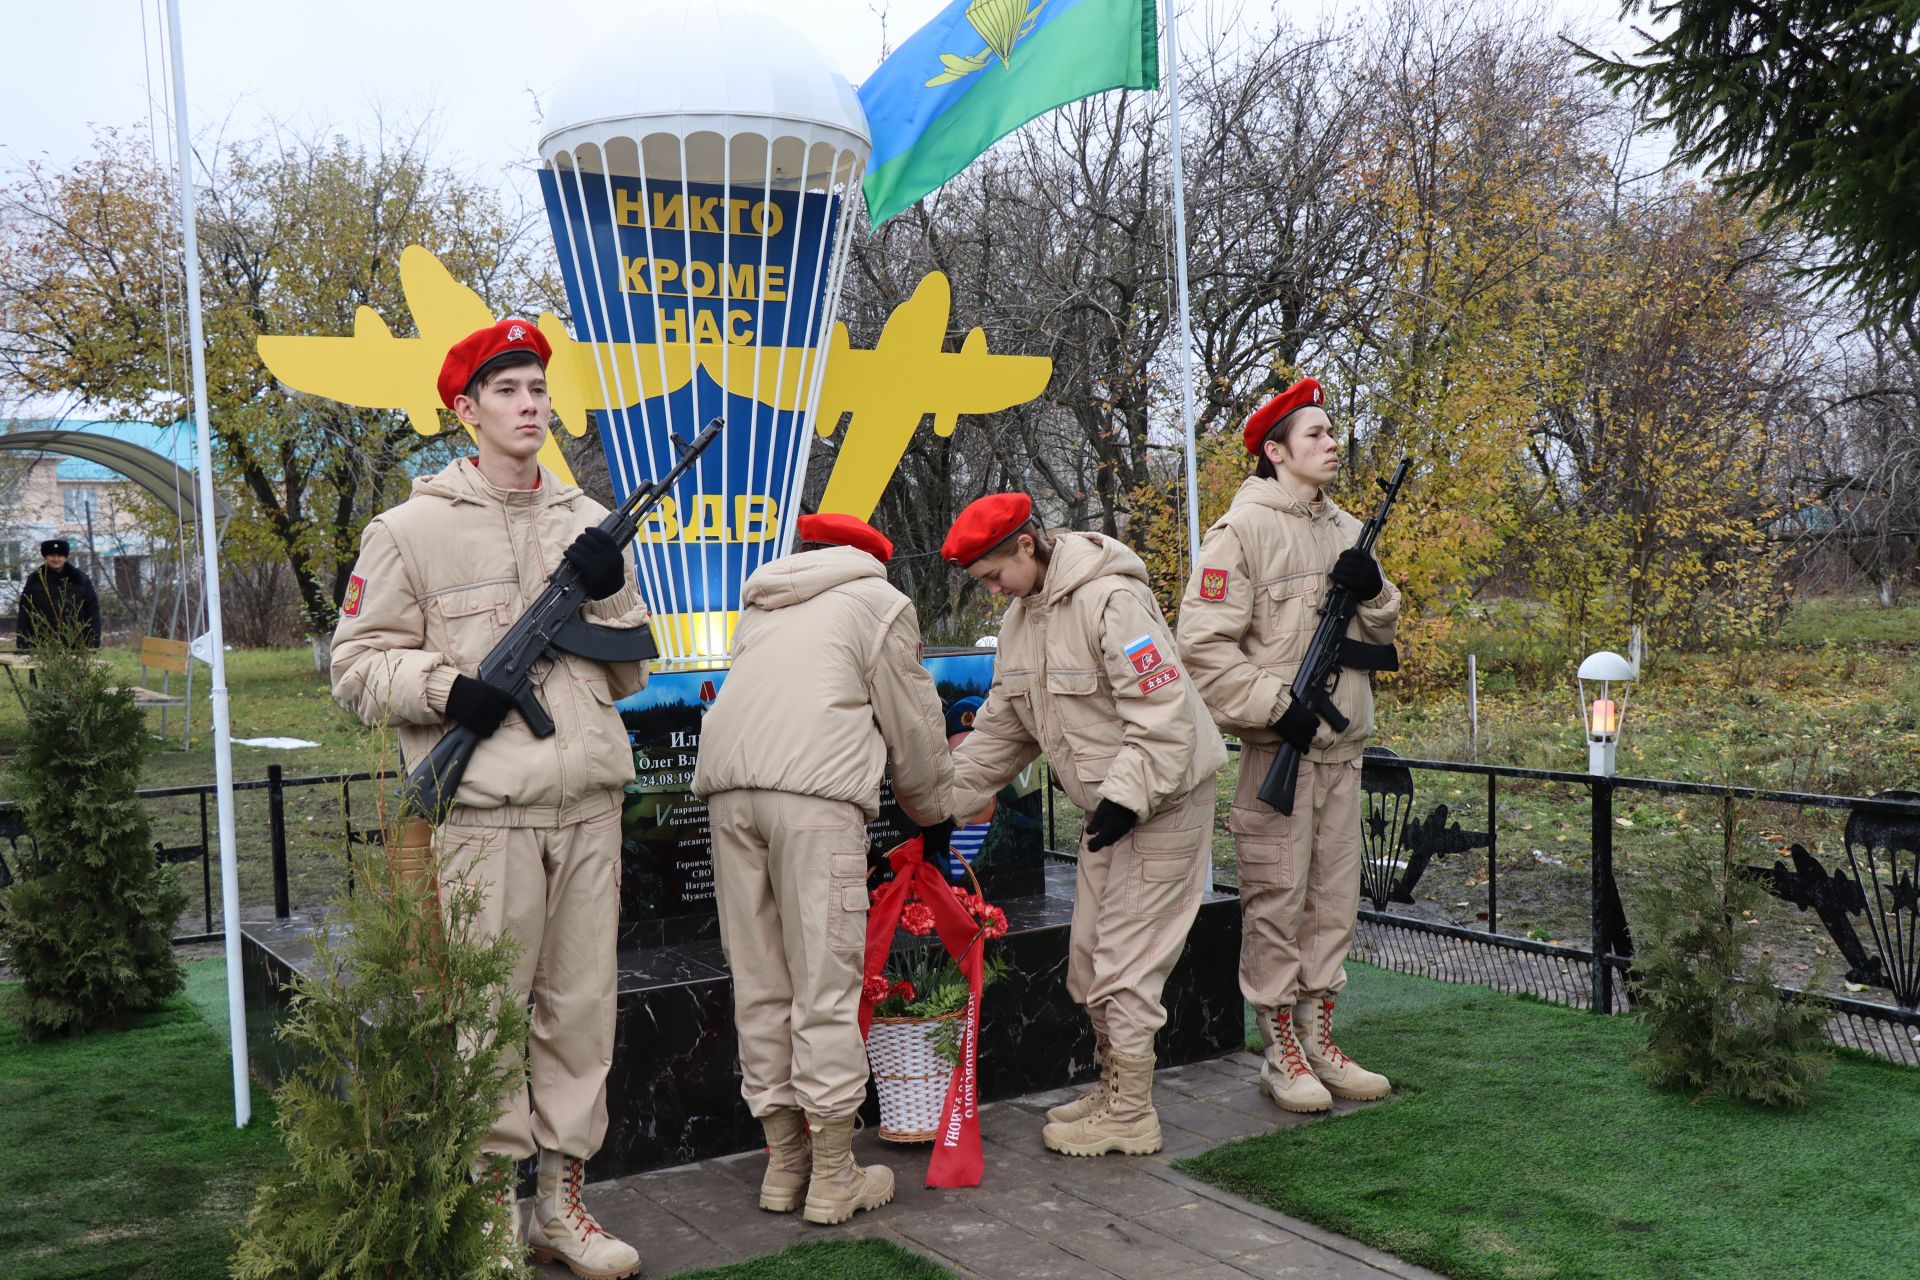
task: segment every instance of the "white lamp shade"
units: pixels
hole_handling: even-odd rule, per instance
[[[1633,680],[1637,675],[1637,671],[1627,659],[1612,651],[1600,651],[1590,655],[1583,660],[1576,673],[1577,679],[1615,682]]]

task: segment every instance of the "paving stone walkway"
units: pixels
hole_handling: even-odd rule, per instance
[[[1238,1280],[1246,1276],[1349,1280],[1415,1280],[1436,1274],[1208,1186],[1173,1170],[1171,1162],[1234,1139],[1306,1119],[1282,1115],[1256,1091],[1258,1057],[1242,1053],[1157,1073],[1155,1096],[1168,1146],[1158,1157],[1074,1159],[1046,1152],[1039,1137],[1043,1111],[1073,1095],[1065,1090],[987,1105],[981,1112],[987,1172],[981,1188],[940,1191],[921,1186],[929,1148],[886,1145],[868,1131],[856,1137],[856,1159],[891,1164],[900,1185],[893,1204],[827,1229],[757,1209],[757,1192],[765,1156],[756,1152],[628,1177],[589,1189],[588,1203],[604,1224],[641,1249],[649,1278],[770,1254],[796,1242],[850,1236],[887,1238],[964,1276],[993,1280]],[[1343,1112],[1366,1104],[1340,1103]]]

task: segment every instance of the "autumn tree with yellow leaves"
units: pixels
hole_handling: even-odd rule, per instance
[[[432,161],[428,132],[383,130],[370,141],[280,131],[226,142],[203,155],[198,190],[210,421],[222,490],[236,510],[226,536],[230,565],[280,561],[289,568],[307,630],[329,633],[366,520],[402,496],[410,472],[453,447],[458,436],[421,437],[399,412],[366,410],[290,392],[273,378],[257,354],[256,339],[272,333],[347,334],[363,305],[393,320],[397,333],[410,332],[398,261],[407,244],[422,243],[497,309],[555,296],[547,249],[528,233],[537,224],[482,183]],[[15,392],[80,402],[99,416],[173,422],[188,410],[183,289],[173,178],[142,131],[103,130],[89,156],[63,169],[29,162],[0,179],[0,360]]]
[[[1782,606],[1781,547],[1770,531],[1783,512],[1782,445],[1805,434],[1812,397],[1805,377],[1820,318],[1789,278],[1800,245],[1697,184],[1642,174],[1629,162],[1632,120],[1550,35],[1485,9],[1441,18],[1397,4],[1375,19],[1366,46],[1346,45],[1365,104],[1350,115],[1340,172],[1322,198],[1352,206],[1351,224],[1368,227],[1364,273],[1332,281],[1346,303],[1364,304],[1241,383],[1242,396],[1200,444],[1201,522],[1216,519],[1249,469],[1236,425],[1272,389],[1308,372],[1323,380],[1351,462],[1333,497],[1360,516],[1373,508],[1373,484],[1404,454],[1416,464],[1379,554],[1407,600],[1401,635],[1413,678],[1452,675],[1426,666],[1460,612],[1503,594],[1537,602],[1536,629],[1568,654],[1619,641],[1638,622],[1659,642],[1725,642],[1755,635]],[[1136,496],[1129,536],[1145,553],[1170,607],[1187,570],[1181,472],[1167,465]]]

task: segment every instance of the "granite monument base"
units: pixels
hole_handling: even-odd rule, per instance
[[[609,1132],[591,1171],[596,1180],[748,1150],[764,1143],[740,1096],[731,984],[718,939],[702,939],[620,952],[617,1040],[609,1087]],[[1007,970],[985,995],[979,1066],[982,1099],[990,1101],[1093,1079],[1092,1029],[1064,989],[1074,876],[1071,866],[1047,865],[1044,894],[998,898],[1009,919],[1009,932],[990,947],[1007,961]],[[1229,894],[1208,894],[1166,989],[1169,1020],[1156,1041],[1162,1065],[1175,1065],[1234,1052],[1244,1041],[1243,1007],[1236,976],[1240,938],[1239,902]],[[243,942],[249,1025],[256,1069],[271,1080],[287,1067],[285,1050],[271,1041],[271,1025],[287,1004],[284,982],[311,961],[311,920],[247,922]],[[867,1120],[877,1122],[877,1108],[870,1091]]]

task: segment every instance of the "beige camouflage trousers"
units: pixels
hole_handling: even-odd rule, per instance
[[[1336,994],[1346,985],[1344,962],[1353,941],[1361,888],[1360,758],[1332,764],[1301,760],[1293,815],[1281,815],[1256,796],[1276,753],[1273,747],[1246,745],[1241,752],[1239,780],[1229,814],[1228,829],[1234,836],[1239,867],[1243,933],[1239,977],[1244,997],[1259,1010],[1290,1010],[1297,1001]]]
[[[1067,979],[1068,994],[1108,1028],[1112,1053],[1128,1056],[1153,1056],[1155,1034],[1168,1018],[1161,999],[1166,981],[1182,951],[1203,896],[1212,844],[1215,787],[1210,779],[1117,842],[1091,854],[1082,846],[1078,860]]]
[[[864,1098],[869,1071],[858,1023],[868,906],[865,817],[855,804],[775,791],[742,789],[716,793],[708,802],[721,940],[733,978],[743,1096],[755,1117],[795,1106],[814,1116],[836,1118],[854,1115]]]
[[[607,1081],[615,1039],[621,809],[610,795],[605,813],[571,824],[548,827],[495,825],[506,817],[491,810],[456,807],[434,837],[443,874],[482,887],[482,902],[475,933],[482,942],[508,932],[520,943],[520,953],[509,981],[508,998],[534,1002],[525,1083],[510,1092],[482,1150],[525,1160],[539,1148],[588,1159],[598,1151],[607,1128]]]

